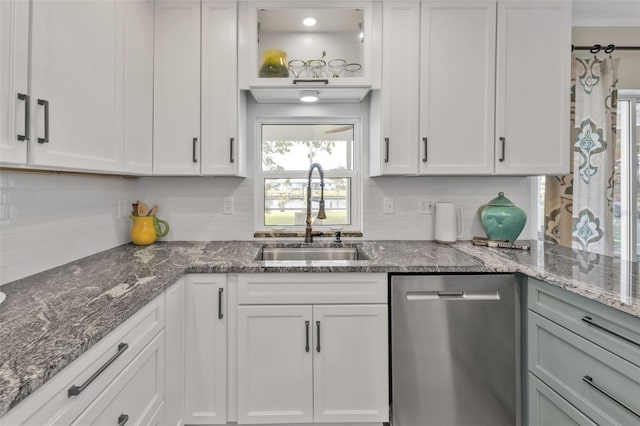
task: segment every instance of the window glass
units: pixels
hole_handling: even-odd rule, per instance
[[[292,230],[306,225],[308,171],[312,163],[319,163],[324,171],[324,195],[326,219],[317,219],[321,196],[320,177],[318,170],[314,169],[311,178],[311,211],[314,229],[321,227],[358,229],[359,176],[358,163],[355,155],[359,144],[355,139],[356,129],[355,123],[332,122],[304,123],[264,123],[260,124],[259,163],[257,172],[258,205],[262,204],[263,208],[256,218],[256,227],[261,228],[288,228]]]
[[[319,162],[325,170],[353,170],[353,125],[270,125],[264,124],[262,128],[262,171],[306,171],[313,162]]]

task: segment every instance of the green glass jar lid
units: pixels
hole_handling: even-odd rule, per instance
[[[494,198],[488,204],[488,206],[513,207],[516,205],[511,201],[511,200],[505,197],[503,192],[499,192],[498,197]]]

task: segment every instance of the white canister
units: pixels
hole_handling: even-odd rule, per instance
[[[454,243],[463,236],[463,213],[460,207],[456,208],[455,203],[443,202],[439,202],[435,204],[435,240],[440,243],[445,243],[449,244]]]

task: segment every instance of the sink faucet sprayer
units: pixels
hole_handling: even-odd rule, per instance
[[[308,173],[308,179],[306,199],[307,203],[306,221],[305,238],[305,243],[309,243],[313,242],[312,232],[311,199],[311,178],[314,168],[318,169],[321,181],[320,185],[321,191],[321,195],[319,203],[319,209],[317,217],[319,219],[326,219],[324,196],[324,171],[322,167],[319,163],[311,163]]]

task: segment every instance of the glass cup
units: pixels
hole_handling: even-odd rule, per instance
[[[326,68],[327,64],[324,60],[320,60],[316,59],[317,60],[311,60],[307,61],[307,67],[310,72],[312,78],[321,78],[326,76]]]
[[[294,78],[299,78],[300,74],[306,69],[306,62],[298,59],[295,59],[288,62],[288,67],[289,71],[293,74]]]
[[[345,67],[347,64],[345,60],[341,59],[334,59],[328,62],[328,69],[331,74],[332,78],[339,78],[341,74],[345,69]]]

